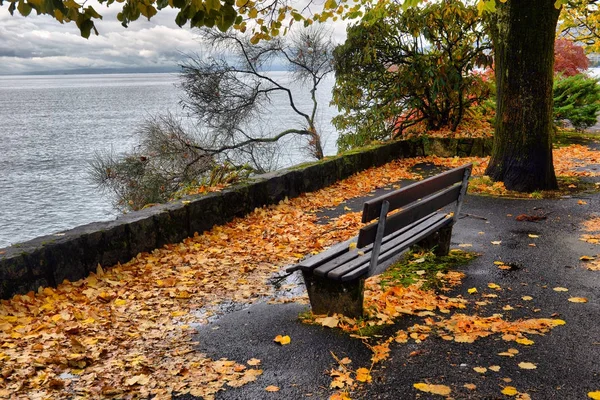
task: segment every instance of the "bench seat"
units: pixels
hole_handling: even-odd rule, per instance
[[[295,265],[286,268],[286,272],[301,271],[306,284],[313,312],[318,314],[338,312],[348,316],[361,316],[364,282],[366,278],[382,272],[401,254],[414,245],[433,249],[437,255],[444,255],[448,253],[452,228],[457,218],[467,186],[472,166],[469,164],[443,173],[365,202],[363,209],[362,223],[369,223],[360,229],[358,236],[337,244],[318,254],[307,258]],[[443,211],[451,204],[455,205],[449,212]]]

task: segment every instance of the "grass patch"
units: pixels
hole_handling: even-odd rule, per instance
[[[579,132],[572,130],[559,130],[554,137],[553,142],[554,147],[565,147],[574,144],[586,144],[592,142],[598,141],[599,137],[598,135],[583,132]]]
[[[422,282],[422,289],[436,289],[443,286],[438,274],[447,272],[459,266],[466,264],[479,255],[477,253],[464,251],[459,249],[452,249],[448,255],[437,257],[430,251],[422,251],[410,252],[402,259],[388,268],[382,275],[381,282],[382,287],[402,286],[407,287],[418,282]]]

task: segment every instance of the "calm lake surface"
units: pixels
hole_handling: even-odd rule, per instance
[[[183,116],[178,104],[182,93],[176,86],[178,79],[177,74],[117,74],[111,75],[9,76],[0,76],[0,248],[40,236],[68,229],[91,222],[114,219],[119,213],[113,208],[110,196],[99,191],[90,181],[88,174],[88,164],[97,152],[111,151],[118,154],[130,150],[137,142],[136,130],[146,117],[169,111]],[[336,154],[334,131],[329,122],[336,112],[328,106],[333,78],[329,78],[318,92],[319,101],[324,107],[320,126],[324,132],[327,154]],[[284,98],[274,97],[267,124],[285,128],[294,118],[285,105]],[[308,160],[298,143],[289,142],[280,157],[280,165],[285,166]],[[297,85],[291,84],[297,95],[299,107],[309,107],[309,94]],[[289,76],[284,72],[271,73],[285,82],[289,82]]]

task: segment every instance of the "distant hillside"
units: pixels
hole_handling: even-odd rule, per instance
[[[62,75],[85,74],[113,74],[136,73],[175,73],[180,72],[180,68],[177,65],[172,67],[146,67],[124,68],[83,68],[59,70],[52,70],[28,72],[27,73],[11,74],[9,75]]]

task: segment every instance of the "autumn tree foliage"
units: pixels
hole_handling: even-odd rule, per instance
[[[488,87],[474,70],[491,64],[491,44],[482,26],[476,8],[451,0],[444,0],[424,7],[412,8],[402,12],[397,4],[388,4],[384,11],[376,8],[367,13],[363,21],[347,28],[347,41],[335,50],[336,82],[333,93],[333,101],[342,113],[333,119],[334,124],[342,131],[338,143],[341,149],[363,145],[373,140],[380,140],[400,135],[405,128],[423,121],[429,129],[435,130],[445,127],[455,131],[469,108],[489,96]]]
[[[480,13],[489,15],[495,54],[498,105],[493,150],[487,173],[494,180],[504,182],[507,188],[520,191],[555,189],[557,184],[552,158],[553,109],[552,111],[554,47],[560,12],[565,9],[560,27],[561,31],[582,40],[593,48],[597,40],[600,15],[596,0],[526,0],[477,0],[477,6]],[[389,0],[374,2],[370,0],[359,0],[355,2],[328,0],[317,7],[320,12],[311,14],[313,2],[302,3],[303,9],[294,8],[289,0],[200,0],[196,2],[157,0],[128,0],[117,17],[124,26],[142,16],[150,18],[163,8],[172,8],[178,11],[176,22],[180,25],[218,27],[222,32],[231,27],[251,33],[251,44],[286,33],[290,24],[301,21],[305,24],[339,18],[360,18],[370,4],[377,13],[385,14]],[[95,29],[93,20],[103,18],[90,4],[67,0],[44,1],[38,0],[0,0],[0,6],[6,3],[11,14],[17,11],[26,17],[34,10],[39,14],[48,14],[60,22],[75,22],[85,38]],[[403,3],[404,8],[419,7],[423,0],[408,0]],[[100,0],[100,4],[110,5],[115,0]]]
[[[571,76],[584,72],[589,66],[589,61],[584,51],[583,47],[578,45],[567,39],[557,39],[555,42],[554,54],[555,58],[554,65],[554,73],[560,73],[565,76]]]

